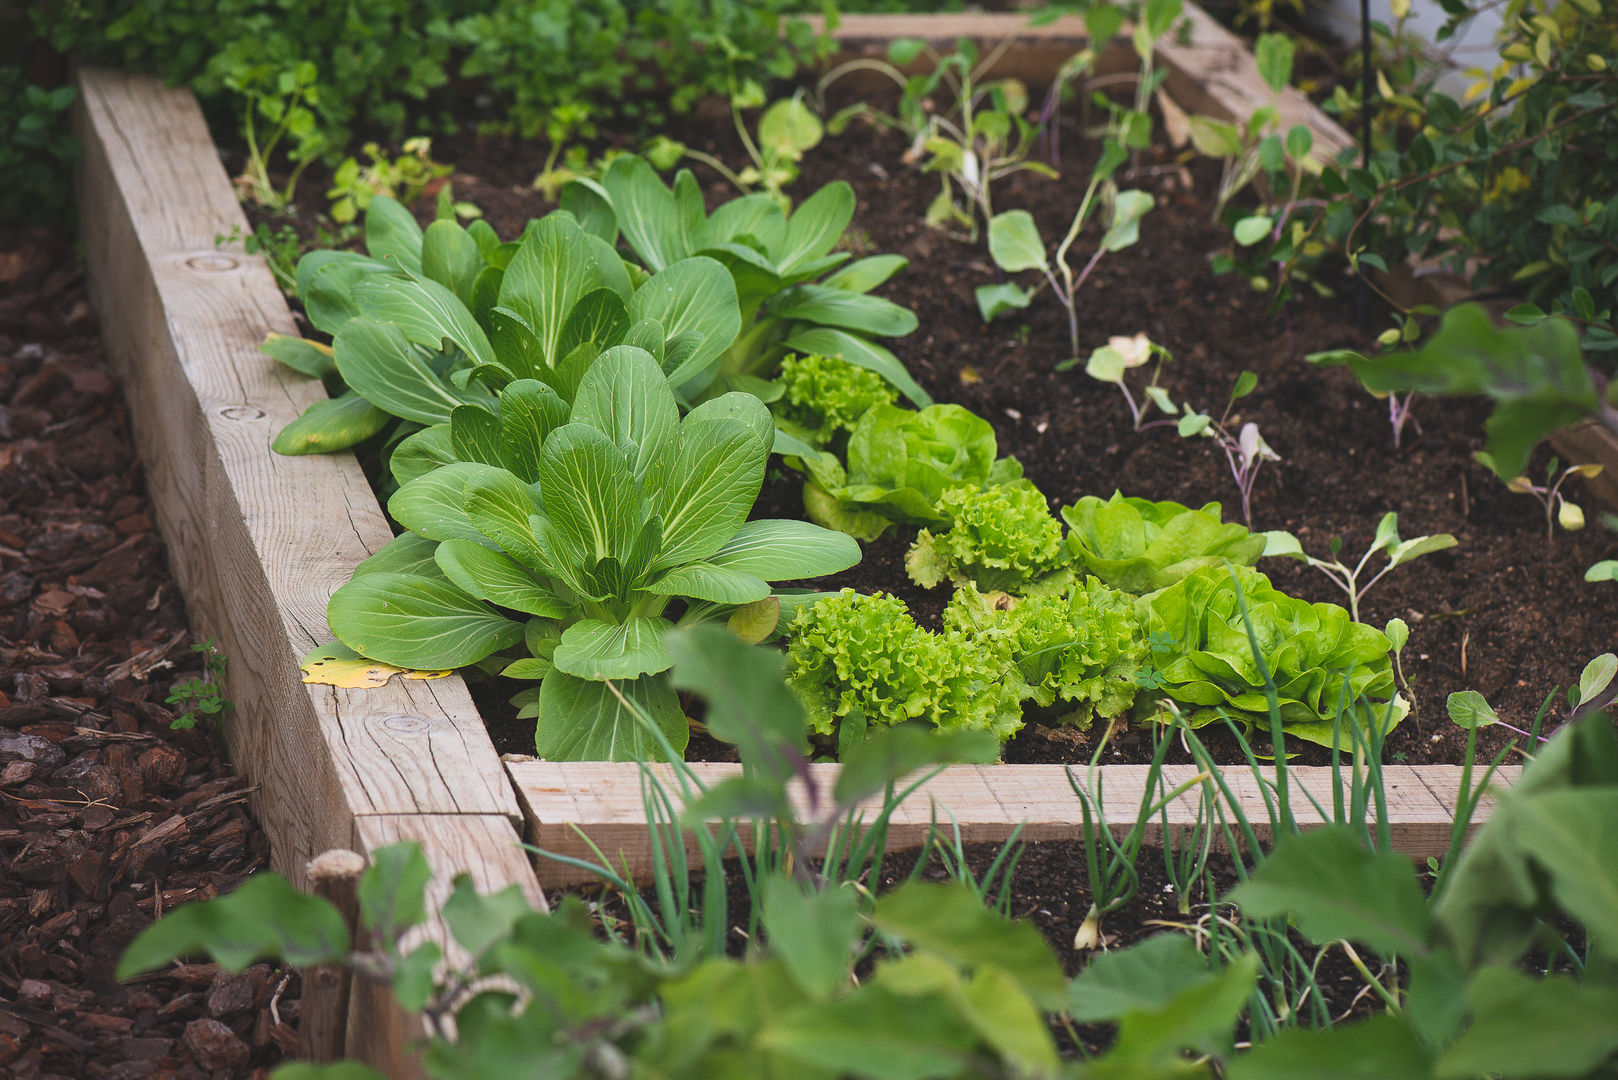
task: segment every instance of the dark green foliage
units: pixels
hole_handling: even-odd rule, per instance
[[[68,217],[73,189],[65,180],[66,168],[78,158],[82,148],[67,128],[66,113],[76,95],[70,86],[50,90],[29,84],[21,67],[0,66],[0,224],[29,224],[59,221]]]

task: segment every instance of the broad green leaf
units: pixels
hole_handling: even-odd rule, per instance
[[[1154,206],[1153,197],[1147,192],[1135,190],[1118,192],[1113,202],[1111,222],[1099,245],[1102,250],[1109,252],[1117,252],[1138,242],[1140,221]]]
[[[824,134],[823,126],[814,112],[797,97],[777,101],[764,111],[758,122],[758,139],[760,147],[768,154],[772,152],[791,160],[797,160],[803,153],[819,144]]]
[[[436,942],[426,941],[401,956],[393,968],[391,987],[395,999],[404,1010],[417,1011],[425,1007],[432,996],[435,972],[443,958],[441,948]]]
[[[513,884],[493,894],[480,894],[469,875],[462,873],[455,878],[451,894],[444,902],[441,914],[456,941],[474,957],[479,956],[493,944],[509,936],[518,920],[534,913],[534,908],[518,885]]]
[[[904,336],[916,330],[917,320],[913,312],[891,301],[819,285],[803,284],[788,289],[774,297],[767,306],[769,313],[778,317],[793,319],[884,337]]]
[[[761,600],[739,606],[726,618],[726,628],[737,638],[750,644],[760,644],[774,634],[781,623],[781,602],[778,596],[772,595]]]
[[[614,159],[601,180],[624,238],[654,274],[688,256],[692,252],[691,239],[687,234],[673,194],[663,183],[651,166],[641,158],[627,155]]]
[[[772,445],[776,434],[773,418],[761,400],[753,394],[739,391],[731,391],[705,401],[690,411],[682,423],[690,423],[696,428],[709,421],[739,421],[744,424],[766,445]]]
[[[880,931],[899,938],[918,950],[933,953],[970,970],[993,965],[1009,974],[1018,986],[1042,1007],[1054,1011],[1063,1008],[1066,1002],[1066,979],[1054,954],[1032,923],[1010,922],[986,908],[975,894],[961,885],[912,881],[878,898],[870,919]]]
[[[405,930],[424,921],[427,916],[425,892],[432,878],[432,871],[419,845],[414,843],[397,843],[378,848],[360,879],[357,893],[362,924],[384,940],[390,941]]]
[[[695,626],[671,632],[664,639],[675,661],[671,680],[676,688],[699,694],[708,701],[707,725],[712,736],[737,747],[740,760],[751,769],[783,783],[806,754],[806,729],[802,704],[782,679],[783,659],[779,652],[753,648],[716,626]]]
[[[1384,1015],[1322,1029],[1296,1028],[1285,1030],[1231,1060],[1226,1073],[1230,1080],[1344,1080],[1431,1080],[1433,1059],[1404,1018]]]
[[[1608,950],[1618,950],[1618,787],[1583,786],[1543,792],[1515,799],[1510,820],[1516,841],[1550,877],[1550,891],[1565,912],[1583,925],[1592,942]]]
[[[1267,215],[1252,215],[1238,220],[1233,228],[1233,233],[1236,243],[1241,246],[1250,246],[1259,242],[1267,237],[1273,222]]]
[[[467,231],[451,220],[440,220],[429,225],[424,233],[421,251],[422,274],[447,288],[470,310],[474,310],[476,278],[483,268],[484,260],[477,243]]]
[[[456,462],[424,474],[403,485],[388,501],[388,513],[402,526],[431,540],[464,539],[486,544],[485,536],[473,525],[464,508],[464,492],[470,482],[504,472],[480,463]]]
[[[1470,729],[1499,723],[1499,717],[1481,693],[1475,691],[1451,692],[1446,701],[1446,707],[1449,718],[1460,728]]]
[[[831,327],[811,327],[794,330],[782,344],[786,348],[804,354],[817,354],[836,357],[854,365],[868,369],[883,377],[919,408],[925,408],[933,403],[931,398],[914,380],[892,352],[855,334]]]
[[[734,245],[742,250],[754,250],[744,246],[750,239],[767,252],[777,249],[786,237],[787,219],[780,205],[767,194],[757,193],[730,200],[717,207],[704,223],[692,243],[698,249]]]
[[[1582,671],[1578,682],[1579,698],[1575,708],[1580,707],[1596,699],[1609,687],[1618,671],[1618,655],[1611,653],[1604,653],[1590,661]]]
[[[393,483],[403,485],[446,465],[455,465],[455,446],[450,441],[450,426],[446,424],[435,424],[431,427],[424,427],[411,436],[404,437],[388,456],[388,473],[393,473]]]
[[[542,505],[534,488],[509,472],[489,470],[469,479],[462,489],[461,505],[468,521],[476,531],[475,541],[486,537],[523,565],[549,575],[555,567],[552,558],[540,545],[533,523],[534,516],[541,511]]]
[[[714,564],[770,581],[807,579],[840,572],[856,564],[860,558],[859,545],[849,536],[805,522],[776,519],[761,519],[745,523],[709,560]]]
[[[1121,383],[1124,375],[1129,367],[1124,357],[1118,350],[1108,346],[1103,346],[1092,351],[1085,367],[1086,374],[1095,380],[1111,383]]]
[[[455,460],[480,463],[503,468],[504,459],[499,418],[493,412],[481,406],[458,406],[451,414],[450,429],[450,443]]]
[[[1038,290],[1020,286],[1013,282],[1006,282],[997,284],[976,286],[974,293],[981,318],[987,323],[1010,311],[1026,309]]]
[[[970,1027],[961,1023],[949,1010],[925,999],[906,999],[869,984],[843,997],[797,1009],[766,1024],[758,1036],[760,1046],[835,1076],[850,1076],[874,1080],[917,1080],[964,1075],[975,1040]]]
[[[588,424],[571,422],[552,433],[542,449],[539,484],[547,518],[558,538],[569,546],[575,559],[624,558],[646,517],[629,457],[607,435]]]
[[[1380,951],[1416,957],[1426,954],[1431,923],[1424,898],[1409,859],[1399,853],[1367,851],[1344,826],[1327,826],[1298,835],[1282,837],[1271,854],[1229,898],[1249,916],[1263,919],[1286,915],[1311,942],[1322,945],[1340,939],[1361,942]]]
[[[955,1004],[983,1040],[1031,1075],[1050,1075],[1058,1068],[1059,1060],[1056,1047],[1041,1011],[1012,975],[999,967],[987,966],[975,971]]]
[[[300,284],[300,296],[310,321],[318,330],[334,335],[351,319],[361,314],[352,292],[354,284],[373,274],[387,274],[390,268],[357,255],[351,260],[333,260],[316,262],[316,256],[354,253],[312,252],[299,262],[299,274],[301,282],[307,265],[316,267],[305,284]]]
[[[446,582],[415,575],[383,572],[358,577],[335,591],[328,605],[328,621],[339,640],[359,653],[400,667],[432,669],[463,667],[522,640],[523,627]]]
[[[568,422],[569,406],[552,388],[537,380],[524,379],[511,382],[502,392],[500,406],[501,441],[505,466],[527,484],[538,481],[541,446],[552,430]]]
[[[604,353],[581,379],[571,411],[570,421],[588,424],[610,437],[630,457],[634,476],[645,491],[660,488],[670,468],[679,437],[679,411],[669,384],[651,354],[630,346],[617,346]]]
[[[567,214],[551,214],[530,227],[524,234],[519,250],[505,271],[499,298],[500,305],[519,314],[533,333],[547,365],[555,367],[562,355],[558,348],[566,320],[582,298],[605,284],[592,249],[577,221]]]
[[[285,879],[274,873],[261,873],[248,878],[232,893],[215,900],[178,906],[141,932],[127,948],[118,964],[116,978],[123,980],[160,968],[177,959],[203,954],[211,956],[227,971],[240,972],[259,959],[280,959],[299,967],[330,962],[347,955],[351,938],[340,912],[325,900],[296,891]]]
[[[770,448],[744,421],[729,418],[703,419],[694,412],[681,423],[679,447],[668,480],[662,490],[653,493],[663,524],[663,549],[655,564],[660,568],[671,568],[692,561],[710,558],[740,529],[758,496]]]
[[[352,389],[335,398],[313,404],[277,435],[271,447],[277,454],[292,455],[332,452],[350,447],[380,432],[390,420],[390,415],[375,406]]]
[[[665,631],[672,628],[668,621],[660,617],[632,617],[621,623],[611,623],[596,619],[583,619],[565,628],[551,660],[557,669],[567,674],[586,679],[630,679],[667,670],[674,661],[662,639]]]
[[[1440,534],[1432,536],[1417,537],[1401,541],[1390,553],[1390,567],[1405,563],[1423,555],[1457,546],[1457,540],[1450,534]]]
[[[1095,955],[1071,982],[1067,1010],[1074,1020],[1084,1023],[1115,1021],[1132,1012],[1161,1011],[1187,988],[1215,977],[1207,959],[1186,935],[1165,932],[1155,934],[1132,946]]]
[[[335,363],[330,346],[306,338],[271,332],[259,347],[261,352],[296,371],[313,378],[322,378],[336,372]]]
[[[691,562],[672,569],[645,585],[645,590],[655,595],[700,599],[720,604],[744,604],[756,602],[771,595],[769,584],[751,574],[715,565],[710,562]]]
[[[669,384],[678,386],[705,368],[731,346],[741,328],[741,318],[734,280],[721,264],[710,258],[696,256],[675,262],[656,274],[637,289],[629,307],[629,319],[632,324],[651,318],[660,322],[670,340],[684,333],[701,334],[701,340],[697,347],[667,370]]]
[[[468,540],[449,540],[440,545],[435,554],[436,562],[450,582],[469,595],[503,607],[546,618],[564,618],[572,613],[574,608],[556,595],[547,584],[535,578],[526,568],[510,557]]]
[[[1610,580],[1618,580],[1618,560],[1602,560],[1591,566],[1585,573],[1585,580],[1592,582]]]
[[[354,318],[348,321],[334,339],[334,352],[339,372],[351,390],[392,415],[427,425],[446,423],[455,407],[475,402],[477,395],[461,393],[429,366],[420,351],[409,343],[397,327],[365,318]]]
[[[572,309],[562,327],[557,347],[557,356],[565,357],[586,342],[593,343],[601,350],[619,343],[630,325],[625,302],[610,288],[603,287],[594,290],[579,299]]]
[[[390,197],[378,195],[373,197],[367,209],[364,225],[367,249],[371,257],[386,265],[397,265],[412,274],[420,274],[423,233],[410,211]]]
[[[909,265],[909,260],[902,256],[890,254],[862,258],[837,270],[825,278],[822,283],[825,287],[840,289],[850,292],[864,294],[880,286]]]
[[[1280,94],[1287,86],[1291,79],[1294,61],[1294,45],[1292,39],[1283,33],[1266,33],[1259,36],[1254,46],[1254,56],[1259,73],[1274,94]]]
[[[783,275],[791,275],[828,254],[842,236],[852,219],[856,202],[852,187],[844,181],[835,181],[818,190],[802,203],[788,220],[787,235],[781,251],[775,254],[776,265]]]
[[[1445,1080],[1465,1080],[1484,1075],[1508,1080],[1596,1075],[1618,1052],[1618,987],[1589,985],[1567,976],[1532,977],[1502,965],[1482,968],[1466,991],[1473,1018],[1465,1034],[1439,1058],[1434,1075]]]
[[[781,958],[797,983],[812,1000],[828,1001],[848,980],[854,960],[853,943],[859,939],[858,895],[854,888],[831,886],[806,891],[802,884],[783,874],[769,877],[762,884],[762,918],[772,953]]]
[[[1048,266],[1044,244],[1031,214],[1024,210],[1012,210],[997,214],[989,221],[988,240],[991,257],[1002,270],[1011,273],[1032,269],[1042,269]]]
[[[617,220],[610,201],[599,184],[592,180],[582,179],[571,182],[562,189],[558,208],[571,214],[586,232],[600,238],[609,244],[616,243],[618,236]]]
[[[448,288],[430,279],[409,280],[378,276],[361,280],[354,285],[354,295],[366,318],[395,326],[407,339],[437,352],[442,349],[444,340],[450,341],[477,364],[498,364],[497,358],[484,331],[470,311]],[[342,371],[342,355],[338,349],[338,365]]]
[[[1255,988],[1258,960],[1255,954],[1247,953],[1235,958],[1219,971],[1181,987],[1158,1009],[1138,1009],[1125,1013],[1120,1022],[1118,1040],[1110,1057],[1120,1062],[1133,1062],[1145,1065],[1164,1065],[1178,1060],[1185,1049],[1229,1059],[1236,1023],[1250,1002]]]
[[[360,563],[352,573],[357,577],[368,573],[383,572],[418,573],[435,573],[437,564],[434,555],[439,542],[406,531],[385,544],[375,553]]]
[[[663,753],[632,710],[613,694],[607,683],[576,678],[556,669],[544,678],[537,704],[536,753],[551,761],[607,760],[622,761],[660,760]],[[666,676],[657,675],[616,683],[619,693],[663,732],[677,753],[683,753],[689,736],[689,726]]]

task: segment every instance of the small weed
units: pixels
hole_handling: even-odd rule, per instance
[[[225,717],[233,708],[232,703],[224,697],[220,681],[227,670],[228,660],[218,648],[216,638],[212,637],[202,642],[193,642],[191,649],[202,657],[203,675],[175,683],[166,699],[166,703],[180,707],[180,712],[170,724],[173,730],[187,730],[195,727],[199,719],[205,719],[216,728],[222,725]]]

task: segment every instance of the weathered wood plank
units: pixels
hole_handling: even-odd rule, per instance
[[[1024,840],[1072,839],[1083,834],[1083,811],[1063,765],[950,766],[923,786],[891,819],[890,849],[919,845],[934,819],[946,830],[958,825],[967,842],[1000,842],[1022,824]],[[604,763],[572,764],[526,761],[506,764],[524,805],[530,840],[542,850],[592,860],[588,837],[615,865],[644,880],[652,867],[638,765]],[[1445,853],[1462,769],[1458,766],[1389,766],[1384,768],[1390,832],[1396,849],[1417,859]],[[1145,765],[1107,765],[1096,770],[1102,805],[1114,833],[1121,836],[1133,825],[1150,772]],[[1333,774],[1327,767],[1289,769],[1290,803],[1297,821],[1306,826],[1331,819]],[[1224,766],[1221,773],[1261,839],[1269,838],[1268,817],[1259,778],[1247,766]],[[1194,789],[1168,805],[1168,825],[1171,839],[1196,823],[1200,789]],[[589,880],[588,873],[542,858],[537,866],[540,880],[547,888]],[[705,786],[738,772],[735,765],[695,763],[690,767]],[[1193,766],[1170,765],[1163,772],[1170,790],[1198,774]],[[829,791],[839,766],[813,765],[815,781]],[[678,801],[677,788],[666,765],[651,770]],[[1162,818],[1155,815],[1145,835],[1151,844],[1162,841]],[[1495,787],[1514,784],[1521,768],[1500,769]],[[806,792],[796,786],[791,797],[800,815],[807,810]],[[1073,775],[1095,797],[1086,769],[1074,768]],[[1473,830],[1486,819],[1492,803],[1487,800],[1473,819]],[[1273,784],[1274,770],[1264,770],[1265,784]],[[869,816],[879,801],[865,803]]]
[[[214,236],[246,225],[192,95],[151,81],[87,69],[80,73],[83,217],[91,285],[109,348],[124,377],[135,433],[161,528],[198,633],[217,636],[231,664],[225,690],[237,708],[225,731],[238,767],[258,786],[257,810],[274,847],[276,864],[297,879],[311,856],[346,842],[356,813],[460,813],[516,815],[517,806],[480,720],[459,678],[351,692],[303,684],[295,664],[304,652],[328,639],[325,602],[358,562],[392,535],[352,455],[284,458],[268,450],[276,431],[324,394],[318,383],[286,371],[256,351],[266,331],[293,332],[290,313],[261,259],[215,249]]]
[[[455,875],[466,872],[481,893],[496,892],[516,882],[536,909],[546,910],[545,902],[512,821],[503,815],[363,815],[355,818],[352,846],[370,857],[379,847],[403,841],[419,842],[434,875],[426,893],[429,911],[437,911],[450,894]],[[422,1015],[400,1011],[387,989],[356,977],[351,987],[346,1057],[368,1063],[391,1080],[425,1080],[415,1045],[428,1034]],[[436,942],[455,963],[466,959],[441,922],[436,919],[406,936],[405,951],[428,939]]]

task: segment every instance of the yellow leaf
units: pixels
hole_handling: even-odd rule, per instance
[[[1395,92],[1383,72],[1378,70],[1376,75],[1378,90],[1381,96],[1386,99],[1390,99],[1395,96]]]
[[[301,340],[305,344],[328,356],[333,356],[332,346],[307,338],[298,338],[294,335],[290,335],[273,332],[269,332],[266,337],[266,344],[275,340],[292,339]]]
[[[1410,0],[1390,0],[1390,10],[1394,17],[1399,20],[1403,20],[1409,16],[1411,9],[1411,5]]]
[[[973,366],[967,365],[962,368],[959,373],[959,380],[964,385],[972,385],[982,382],[982,377]]]
[[[1549,33],[1542,32],[1536,37],[1533,48],[1534,56],[1541,65],[1548,68],[1552,65],[1554,57],[1554,44]]]
[[[1600,475],[1604,470],[1604,466],[1597,464],[1585,464],[1574,467],[1573,471],[1582,477],[1587,478],[1593,478]]]
[[[401,674],[410,679],[424,680],[441,678],[451,674],[453,670],[415,670],[387,664],[361,656],[340,643],[333,643],[310,652],[300,663],[305,683],[330,685],[347,689],[364,689],[382,687],[395,675]]]

